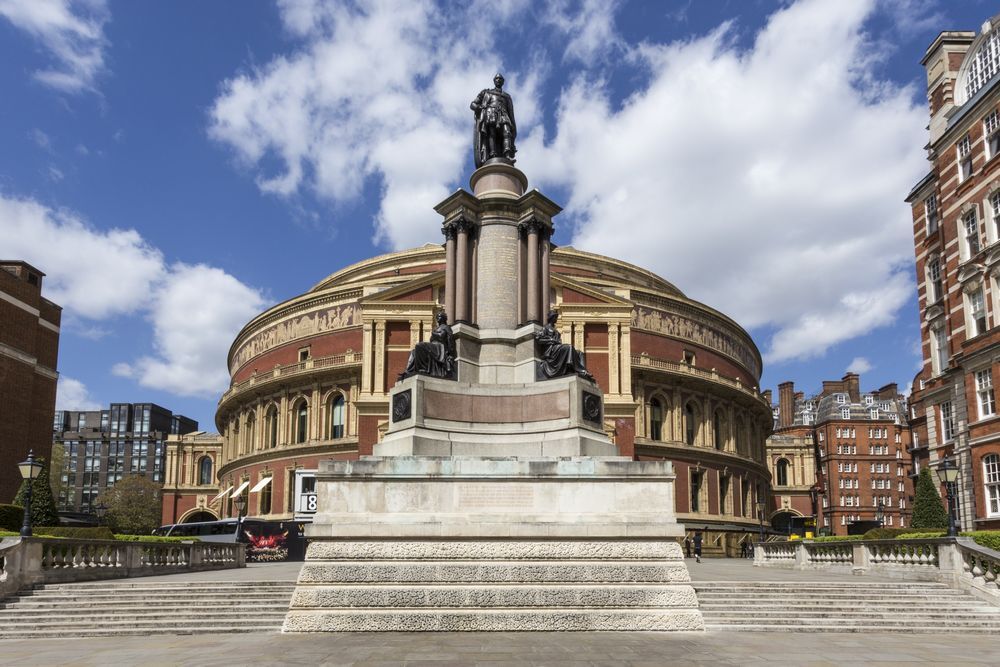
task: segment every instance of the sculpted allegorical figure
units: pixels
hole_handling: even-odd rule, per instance
[[[541,358],[538,365],[538,371],[539,379],[550,379],[574,374],[591,381],[595,380],[586,368],[582,353],[568,344],[563,344],[559,333],[555,326],[558,316],[557,311],[549,311],[546,326],[536,334],[536,345]]]
[[[442,310],[436,317],[437,326],[431,334],[430,341],[417,343],[411,352],[405,369],[399,376],[399,381],[417,374],[446,379],[455,379],[455,370],[456,348],[453,334],[451,328],[447,323],[447,314]]]
[[[494,88],[482,90],[470,106],[475,115],[474,150],[476,168],[480,167],[490,159],[499,157],[513,162],[516,152],[515,141],[517,132],[511,96],[502,90],[504,78],[499,72],[494,78]]]

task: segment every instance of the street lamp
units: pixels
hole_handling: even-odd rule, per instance
[[[20,533],[21,537],[31,537],[32,533],[30,515],[33,481],[40,475],[43,466],[40,462],[36,461],[33,455],[33,451],[29,449],[29,454],[27,460],[18,464],[22,478],[28,481],[24,507],[23,523]]]
[[[764,541],[764,516],[765,504],[762,500],[758,500],[756,504],[757,511],[759,520],[759,528],[760,542],[763,543]]]
[[[884,523],[884,516],[885,508],[884,501],[880,500],[878,503],[876,512],[875,519],[879,527],[883,527]]]
[[[238,513],[236,535],[236,541],[239,542],[241,537],[244,512],[246,508],[247,502],[246,498],[242,493],[233,501]]]
[[[103,520],[106,514],[108,508],[103,502],[94,507],[95,513],[97,517],[99,526],[103,525]]]
[[[958,467],[951,457],[945,457],[937,469],[939,473],[946,483],[946,489],[948,508],[948,537],[955,537],[958,535],[957,526],[955,520],[955,515],[957,512],[957,498],[954,492],[954,485],[957,481],[959,473]]]

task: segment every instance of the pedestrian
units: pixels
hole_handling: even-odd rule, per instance
[[[693,543],[694,541],[694,551],[696,562],[699,563],[701,562],[702,547],[702,539],[703,541],[702,533],[699,531],[695,533]]]
[[[691,558],[691,539],[689,535],[685,535],[684,543],[685,551],[686,558]]]

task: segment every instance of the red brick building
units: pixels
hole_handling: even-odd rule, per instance
[[[38,456],[47,456],[51,446],[51,433],[56,398],[58,349],[61,317],[61,308],[42,296],[43,273],[25,262],[0,260],[0,375],[0,502],[11,502],[22,482],[17,465],[26,458],[30,449]]]
[[[986,21],[979,32],[942,32],[929,47],[922,61],[927,73],[929,112],[928,173],[906,197],[912,208],[923,367],[915,378],[911,398],[914,464],[936,470],[944,457],[953,457],[960,468],[957,517],[962,530],[1000,528],[1000,427],[993,384],[997,376],[1000,345],[1000,243],[1000,61],[1000,15]]]
[[[758,390],[762,358],[747,332],[723,314],[688,298],[667,280],[620,260],[560,247],[551,252],[550,302],[558,309],[562,338],[584,352],[586,363],[604,392],[605,429],[624,455],[640,459],[670,459],[676,465],[676,516],[689,530],[709,528],[705,551],[739,553],[740,541],[758,533],[757,501],[769,498],[770,474],[765,463],[764,441],[771,429],[770,407]],[[428,244],[420,248],[375,257],[339,270],[305,293],[270,308],[248,323],[234,340],[228,360],[233,382],[220,399],[215,421],[223,440],[216,466],[219,492],[208,496],[206,510],[221,516],[234,516],[233,497],[247,492],[249,516],[308,519],[315,509],[314,474],[321,459],[351,459],[370,454],[388,426],[389,390],[404,367],[413,344],[430,336],[434,314],[445,302],[445,248]],[[180,453],[188,445],[177,443],[180,485],[172,487],[170,503],[184,510],[164,512],[183,520],[187,512],[202,511],[193,496],[207,496],[210,490],[188,488],[198,457]]]
[[[808,398],[795,391],[792,382],[779,384],[779,402],[774,408],[775,425],[774,434],[768,441],[768,455],[774,479],[775,514],[771,517],[776,530],[781,532],[792,516],[813,517],[819,512],[818,529],[825,534],[847,535],[849,524],[855,521],[874,521],[880,510],[885,527],[908,527],[912,514],[913,481],[910,455],[911,433],[906,417],[906,405],[895,384],[889,384],[876,391],[861,393],[859,375],[849,372],[839,381],[824,381],[821,393]]]

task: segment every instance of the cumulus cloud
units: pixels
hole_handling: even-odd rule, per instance
[[[107,43],[104,33],[104,25],[111,18],[106,0],[0,0],[0,14],[18,28],[28,33],[46,49],[55,63],[53,67],[34,72],[34,77],[43,84],[67,93],[77,93],[94,89],[95,80],[105,69],[105,50]]]
[[[227,352],[236,332],[266,305],[262,294],[221,270],[207,265],[187,265],[179,262],[171,267],[155,297],[150,316],[153,325],[156,354],[142,357],[132,364],[120,363],[112,369],[115,374],[136,379],[144,386],[165,390],[178,395],[214,396],[228,384],[229,377],[226,365]]]
[[[689,42],[639,45],[632,54],[647,66],[650,83],[617,106],[582,77],[563,92],[557,114],[557,135],[546,144],[538,131],[521,146],[524,168],[538,180],[567,187],[571,193],[565,216],[576,225],[573,245],[634,261],[669,278],[689,295],[717,307],[749,327],[768,326],[776,331],[766,350],[766,360],[776,362],[822,354],[833,345],[891,323],[913,289],[909,209],[899,200],[926,167],[924,152],[926,112],[914,103],[912,90],[873,80],[864,26],[874,4],[803,0],[773,14],[748,51],[739,51],[728,25]]]
[[[222,270],[208,265],[167,264],[161,252],[145,241],[136,230],[96,230],[70,211],[58,211],[30,199],[10,198],[0,195],[0,246],[8,257],[22,258],[46,272],[45,295],[66,309],[64,315],[68,332],[93,340],[108,336],[120,316],[144,317],[152,324],[152,353],[130,363],[123,361],[114,366],[112,373],[133,378],[143,385],[181,395],[212,396],[223,390],[228,381],[226,358],[229,345],[241,326],[266,305],[262,293]],[[82,384],[67,382],[65,395],[80,399]],[[80,257],[87,257],[86,265],[80,265]]]
[[[336,203],[356,199],[369,178],[381,182],[381,204],[374,220],[376,239],[397,248],[418,245],[433,238],[437,228],[431,207],[449,194],[449,184],[457,182],[471,153],[469,146],[471,118],[469,103],[476,90],[487,86],[498,64],[490,42],[490,31],[478,30],[476,39],[455,39],[464,12],[444,12],[428,0],[399,4],[379,2],[331,3],[287,0],[279,3],[285,30],[303,40],[298,50],[227,80],[210,111],[209,135],[233,149],[238,160],[254,172],[261,191],[288,198],[306,188]],[[533,87],[537,81],[530,72],[504,70],[510,87],[519,93],[518,123],[533,123],[535,114]],[[492,14],[506,21],[528,4],[518,3]]]
[[[874,367],[868,359],[864,357],[855,357],[850,363],[846,369],[846,372],[850,373],[863,374],[869,371]]]
[[[544,20],[555,28],[568,39],[563,54],[564,60],[575,61],[586,65],[603,58],[620,46],[620,40],[615,27],[615,14],[619,3],[611,0],[558,0],[549,4],[544,15]]]
[[[83,382],[66,376],[60,376],[57,382],[56,410],[82,411],[100,410],[103,405],[92,397]]]

